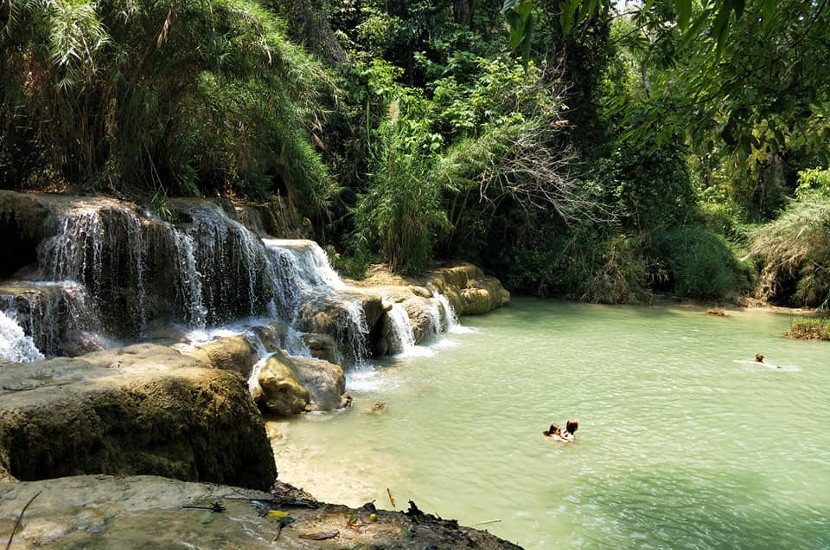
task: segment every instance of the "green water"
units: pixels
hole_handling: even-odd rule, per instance
[[[478,526],[529,549],[577,548],[800,549],[830,548],[830,343],[792,341],[782,337],[791,317],[762,311],[729,311],[726,317],[709,316],[701,309],[670,307],[608,307],[518,299],[508,308],[483,317],[462,319],[468,333],[450,334],[429,350],[430,356],[404,358],[352,377],[353,408],[347,412],[309,416],[277,426],[286,436],[274,445],[281,479],[301,486],[322,499],[356,505],[374,499],[380,507],[392,509],[385,488],[390,488],[399,510],[411,499],[423,510],[470,525],[498,519]],[[553,420],[562,423],[569,417],[579,418],[580,426],[575,444],[554,443],[540,434]],[[387,403],[386,413],[369,412],[376,400]],[[768,367],[751,362],[754,353],[764,353]]]

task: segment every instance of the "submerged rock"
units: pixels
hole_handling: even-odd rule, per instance
[[[221,485],[178,481],[151,476],[116,478],[105,476],[83,476],[44,481],[20,483],[0,483],[0,533],[11,533],[23,508],[34,496],[10,547],[21,550],[39,549],[48,550],[135,548],[208,548],[215,550],[293,548],[386,548],[400,550],[422,550],[432,548],[491,550],[518,550],[522,548],[485,532],[462,526],[455,522],[422,513],[412,504],[408,513],[350,507],[320,503],[301,491],[285,484],[277,484],[271,493]],[[222,512],[209,511],[214,504],[221,506]]]
[[[251,400],[245,379],[238,373],[208,368],[203,362],[162,346],[144,344],[94,353],[78,358],[59,358],[0,369],[0,472],[7,477],[28,480],[97,473],[126,475],[152,474],[185,480],[211,481],[261,489],[268,488],[276,477],[276,469],[262,418]]]

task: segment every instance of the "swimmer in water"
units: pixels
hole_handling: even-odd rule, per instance
[[[760,354],[755,354],[754,361],[755,359],[755,362],[763,363],[764,357],[765,356],[759,353]]]
[[[575,440],[575,436],[574,435],[578,428],[578,420],[574,419],[569,419],[566,424],[566,430],[561,436],[562,439],[567,442],[571,442]]]
[[[550,439],[557,441],[563,441],[561,430],[558,424],[553,423],[548,430],[542,432],[544,436]]]

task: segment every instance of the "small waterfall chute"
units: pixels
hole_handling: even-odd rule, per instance
[[[39,351],[31,337],[26,335],[21,326],[11,317],[4,312],[0,310],[0,359],[17,363],[26,363],[36,361],[44,358],[43,354]]]
[[[392,333],[392,340],[391,344],[393,353],[400,355],[405,355],[415,348],[416,342],[415,335],[408,315],[405,308],[400,303],[393,303],[390,310],[387,313]]]
[[[72,281],[18,281],[4,285],[0,290],[0,308],[15,319],[27,335],[31,337],[40,352],[47,356],[64,355],[76,355],[106,347],[104,339],[100,336],[101,325],[94,302],[87,296],[84,286]]]
[[[446,296],[440,293],[435,292],[432,297],[437,300],[441,308],[443,315],[444,323],[443,327],[446,332],[452,331],[459,324],[457,314]]]

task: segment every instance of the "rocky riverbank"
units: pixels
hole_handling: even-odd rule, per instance
[[[418,550],[442,548],[488,550],[515,550],[519,547],[489,534],[423,513],[411,502],[407,512],[373,510],[371,504],[357,509],[322,503],[294,488],[279,484],[270,492],[200,483],[191,483],[150,476],[121,477],[97,476],[81,476],[27,483],[0,483],[0,544],[5,543],[20,519],[10,549],[77,550],[148,548],[231,550],[242,549],[249,550],[283,548],[306,549],[339,549],[352,548]]]
[[[161,220],[135,205],[107,199],[0,193],[0,227],[5,240],[0,259],[0,314],[16,338],[28,339],[23,364],[0,361],[0,541],[14,532],[11,548],[72,548],[161,547],[246,548],[269,547],[279,531],[274,515],[258,516],[248,500],[277,501],[294,490],[276,482],[277,470],[261,413],[283,416],[348,407],[345,380],[350,365],[370,357],[396,354],[447,329],[456,314],[479,314],[509,303],[509,292],[469,264],[451,265],[417,281],[377,275],[363,282],[341,281],[313,241],[271,238],[273,232],[288,233],[269,209],[234,208],[226,203],[181,200],[170,203],[169,220]],[[317,503],[290,511],[281,540],[291,547],[443,547],[516,548],[487,535],[412,510],[407,514],[379,511],[373,522],[364,511]],[[202,521],[182,505],[220,499],[223,509]],[[235,335],[204,340],[212,329],[246,319]],[[338,532],[320,542],[303,536]],[[250,492],[267,490],[276,483],[278,496]],[[224,525],[216,534],[204,525]],[[114,341],[140,342],[118,348]]]

